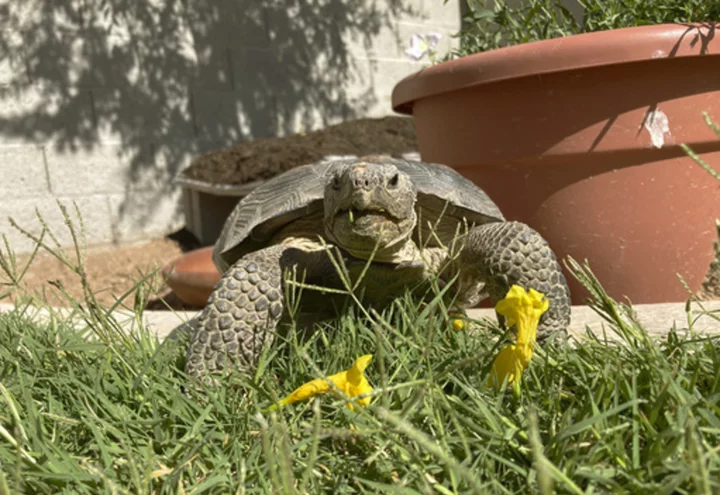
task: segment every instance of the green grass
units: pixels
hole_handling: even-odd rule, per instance
[[[672,331],[662,341],[651,340],[632,316],[631,308],[609,300],[585,266],[574,265],[573,271],[594,292],[593,306],[608,319],[607,332],[621,338],[621,344],[589,337],[573,346],[553,347],[536,353],[522,383],[520,397],[486,389],[488,369],[506,335],[494,322],[477,322],[472,333],[452,331],[441,304],[422,306],[406,298],[381,314],[367,314],[354,304],[336,322],[320,326],[312,336],[303,338],[292,326],[265,358],[257,374],[229,376],[226,386],[201,394],[183,393],[184,338],[160,343],[145,332],[126,337],[105,310],[93,304],[91,290],[86,301],[72,303],[90,328],[91,340],[58,319],[47,324],[32,323],[18,311],[0,317],[0,493],[335,493],[720,493],[720,357],[717,339]],[[366,374],[377,392],[370,407],[351,413],[338,398],[328,395],[270,413],[260,412],[309,379],[347,369],[356,357],[367,352],[375,356]],[[23,271],[5,254],[5,265],[17,274]]]

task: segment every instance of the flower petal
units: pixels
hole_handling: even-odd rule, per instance
[[[405,50],[405,54],[410,58],[416,61],[418,61],[424,57],[427,52],[417,47],[411,47]]]
[[[349,369],[324,378],[315,379],[299,387],[289,395],[280,401],[278,405],[287,405],[298,401],[305,400],[315,395],[326,393],[331,390],[329,383],[330,382],[348,397],[353,398],[365,394],[371,393],[373,390],[364,374],[365,370],[372,360],[372,354],[367,354],[356,359],[352,367]],[[371,400],[371,396],[357,400],[357,404],[364,406],[368,405]],[[353,410],[353,404],[347,403],[346,406]]]
[[[506,318],[508,326],[517,325],[517,335],[516,344],[507,346],[498,354],[492,368],[488,383],[493,384],[497,387],[507,378],[508,384],[520,380],[523,370],[527,368],[531,360],[537,333],[537,329],[541,316],[549,307],[549,301],[545,299],[543,294],[533,289],[527,291],[518,285],[512,285],[505,298],[496,304],[496,312]]]
[[[363,373],[372,360],[372,354],[367,354],[357,358],[352,367],[352,369],[357,370],[361,373]]]
[[[353,365],[347,372],[347,380],[352,384],[356,386],[360,383],[362,378],[364,378],[364,372],[367,367],[372,359],[372,355],[368,354],[360,357],[355,361]]]
[[[437,44],[442,37],[442,34],[435,32],[430,32],[425,35],[425,40],[429,48],[430,49],[434,49]]]
[[[513,343],[504,347],[498,354],[493,364],[488,381],[488,386],[493,386],[497,389],[507,380],[508,385],[520,379],[523,368],[522,364],[518,358],[517,348]]]
[[[417,61],[427,54],[429,48],[425,40],[421,35],[417,34],[413,34],[411,38],[410,47],[405,50],[405,54],[409,57]]]
[[[365,370],[372,360],[372,354],[364,355],[357,359],[350,370],[348,370],[348,383],[346,388],[342,389],[347,396],[353,398],[365,394],[371,393],[373,390],[364,374]],[[370,403],[372,397],[366,397],[356,401],[357,404],[364,407]],[[354,411],[353,404],[347,402],[347,407]]]
[[[323,378],[318,378],[302,385],[296,389],[289,395],[280,401],[281,406],[304,400],[319,394],[326,393],[329,389],[329,383]]]

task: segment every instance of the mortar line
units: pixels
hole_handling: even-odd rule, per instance
[[[195,137],[199,139],[199,130],[197,120],[196,110],[195,99],[194,91],[188,86],[189,96],[189,102],[193,128]]]
[[[112,241],[110,241],[114,244],[119,244],[120,237],[119,226],[119,217],[115,218],[113,215],[113,211],[109,194],[104,194],[105,203],[109,220],[110,218],[110,225]]]
[[[54,195],[51,183],[50,176],[49,168],[46,150],[46,145],[39,145],[42,154],[43,160],[43,166],[46,185],[48,192],[52,195]]]
[[[272,45],[272,41],[270,25],[270,19],[268,7],[264,7],[262,15],[266,38],[271,47]]]
[[[95,100],[94,89],[89,89],[90,104],[91,112],[91,116],[95,130],[98,135],[98,141],[100,141],[99,130],[99,124]]]
[[[226,55],[227,61],[226,61],[228,69],[228,77],[230,84],[231,90],[234,91],[236,90],[236,82],[234,76],[234,67],[232,59],[232,49],[228,46],[226,49]]]

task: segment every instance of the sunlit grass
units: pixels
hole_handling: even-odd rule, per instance
[[[590,336],[572,345],[538,350],[524,376],[519,397],[485,388],[489,367],[506,336],[494,322],[476,322],[469,333],[453,330],[440,299],[423,306],[404,298],[379,315],[352,303],[336,322],[320,324],[309,338],[291,325],[265,356],[256,374],[230,376],[225,386],[202,393],[185,392],[183,368],[186,340],[183,336],[160,343],[145,330],[128,336],[110,313],[94,304],[90,286],[85,300],[68,302],[89,326],[93,340],[59,320],[33,324],[18,311],[0,317],[0,493],[634,493],[718,493],[720,489],[720,393],[720,359],[717,339],[674,330],[661,340],[650,339],[629,308],[610,300],[586,267],[574,264],[572,269],[593,294],[593,306],[607,319],[607,332],[619,335],[620,344]],[[351,412],[331,393],[269,413],[260,412],[304,382],[348,368],[361,354],[374,354],[366,373],[376,391],[370,406]],[[67,258],[82,278],[82,248]],[[145,281],[138,281],[136,311],[141,312]],[[20,291],[21,276],[7,288]],[[11,257],[5,252],[3,265],[12,268]],[[57,251],[42,238],[43,248]]]

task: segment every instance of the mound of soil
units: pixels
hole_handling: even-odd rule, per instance
[[[417,143],[412,118],[390,116],[377,119],[360,119],[337,124],[320,130],[283,137],[265,138],[244,142],[235,146],[210,152],[198,158],[186,169],[181,173],[182,177],[215,184],[234,185],[244,184],[255,180],[268,179],[294,167],[318,161],[329,155],[351,155],[388,154],[392,156],[399,156],[417,151]]]

